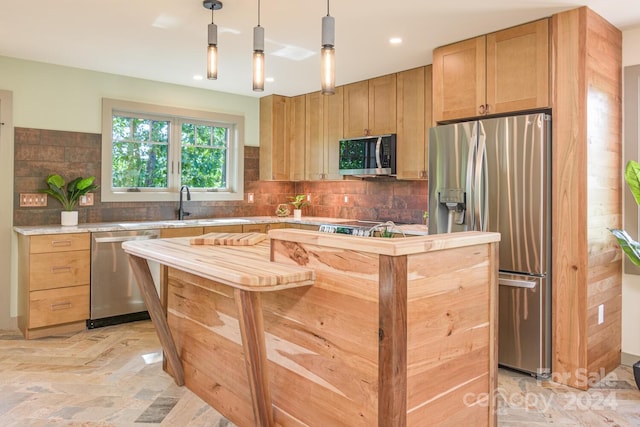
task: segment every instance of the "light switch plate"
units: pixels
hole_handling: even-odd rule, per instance
[[[81,206],[93,206],[94,204],[94,200],[93,193],[88,193],[80,197],[79,204]]]
[[[19,207],[40,207],[47,206],[48,199],[47,198],[47,194],[39,193],[19,193]]]

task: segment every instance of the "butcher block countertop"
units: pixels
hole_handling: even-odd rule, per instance
[[[124,242],[122,246],[127,253],[171,267],[236,288],[251,291],[272,291],[312,285],[316,274],[312,269],[269,262],[270,247],[267,239],[255,245],[245,246],[191,245],[190,238],[171,238]]]
[[[387,238],[377,237],[361,237],[339,234],[321,233],[307,230],[285,229],[269,230],[269,238],[305,244],[310,244],[377,254],[381,255],[396,256],[424,253],[481,244],[500,242],[500,233],[477,232],[477,231],[430,235]]]

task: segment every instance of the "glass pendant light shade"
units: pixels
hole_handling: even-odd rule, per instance
[[[321,52],[321,93],[327,95],[335,94],[335,49],[332,47],[322,47]]]
[[[335,51],[334,47],[335,39],[335,25],[334,18],[329,15],[329,3],[327,0],[327,16],[322,17],[322,38],[321,61],[321,93],[327,95],[335,94]]]
[[[208,27],[208,37],[207,60],[207,78],[213,80],[217,80],[218,68],[218,62],[217,39],[217,25],[211,23]]]
[[[265,67],[264,48],[264,28],[258,25],[254,29],[253,74],[253,90],[262,92],[264,89]]]

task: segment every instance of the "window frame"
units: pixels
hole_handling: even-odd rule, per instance
[[[228,190],[219,190],[191,189],[191,201],[231,201],[244,199],[244,117],[235,115],[136,102],[102,98],[102,114],[101,197],[101,202],[155,202],[179,200],[180,178],[180,165],[175,165],[173,169],[169,163],[168,187],[162,190],[146,189],[139,191],[129,191],[113,190],[112,185],[113,162],[112,153],[113,134],[112,129],[114,114],[126,114],[170,120],[170,143],[168,155],[168,161],[175,157],[180,160],[182,145],[180,137],[182,127],[173,125],[177,121],[191,121],[203,124],[229,126],[229,137],[227,171],[227,182]],[[179,154],[174,154],[177,145]]]

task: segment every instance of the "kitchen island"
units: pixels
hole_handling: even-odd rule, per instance
[[[394,426],[443,425],[496,425],[495,401],[491,397],[497,382],[496,321],[497,301],[497,257],[499,234],[474,232],[388,239],[345,236],[299,230],[270,230],[270,241],[247,247],[191,246],[187,237],[124,243],[128,253],[165,350],[168,372],[239,426],[303,425]],[[151,282],[145,258],[168,266],[167,307],[163,308]]]

